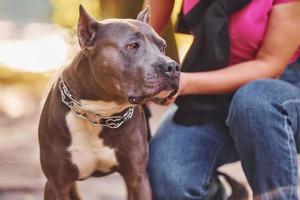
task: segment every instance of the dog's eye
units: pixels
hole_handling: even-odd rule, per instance
[[[141,46],[136,42],[130,44],[128,44],[127,47],[129,50],[135,50],[139,48]]]

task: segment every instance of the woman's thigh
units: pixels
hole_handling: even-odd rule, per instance
[[[150,155],[148,169],[149,176],[153,191],[154,199],[164,200],[165,199],[202,199],[205,195],[208,184],[213,173],[217,167],[225,163],[236,161],[237,159],[232,139],[230,137],[226,126],[224,122],[212,122],[196,126],[185,126],[175,123],[172,119],[176,108],[172,107],[163,121],[154,137],[150,142]]]

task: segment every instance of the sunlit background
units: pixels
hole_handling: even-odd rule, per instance
[[[84,1],[72,0],[26,0],[21,1],[13,0],[1,0],[0,7],[0,66],[30,72],[46,72],[50,70],[58,68],[67,63],[69,57],[74,53],[72,48],[74,44],[75,27],[78,15],[78,7],[79,3],[83,3],[86,7],[96,18],[101,19],[101,4],[100,0],[88,0]],[[181,41],[183,37],[177,34],[177,42]],[[185,51],[180,51],[182,57]],[[113,12],[105,15],[114,15]],[[109,3],[109,0],[103,4]],[[187,44],[185,42],[181,44]]]
[[[71,49],[70,46],[74,31],[71,29],[75,25],[76,13],[75,9],[79,2],[73,1],[64,1],[32,0],[21,1],[7,0],[2,0],[0,3],[0,25],[1,29],[0,36],[0,66],[9,67],[17,70],[21,70],[31,72],[45,72],[62,66],[66,62]],[[66,9],[66,2],[69,2],[70,9]],[[94,5],[96,1],[88,1],[93,2]],[[60,9],[62,6],[64,10]],[[95,12],[94,8],[92,11]]]
[[[40,110],[40,101],[50,78],[56,70],[68,64],[78,49],[75,28],[78,16],[78,7],[81,2],[89,12],[98,19],[111,17],[128,18],[135,18],[143,4],[143,0],[13,0],[0,0],[0,200],[42,200],[42,193],[45,180],[41,171],[39,163],[37,135],[37,123]],[[80,183],[80,191],[85,200],[110,200],[125,199],[125,188],[121,179],[117,174],[105,178],[93,179]],[[164,36],[168,43],[167,54],[177,61],[182,60],[192,40],[191,36],[173,33],[174,27],[176,27],[176,18],[183,0],[177,0],[172,15],[172,20],[164,32]],[[151,122],[152,132],[156,129],[158,122],[166,108],[151,104],[153,115]],[[238,170],[233,170],[235,176],[245,182],[245,180],[239,167]]]

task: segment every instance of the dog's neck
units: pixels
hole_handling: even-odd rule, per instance
[[[91,67],[89,67],[89,62],[87,57],[81,52],[80,52],[69,66],[62,71],[61,77],[69,91],[74,98],[79,101],[83,108],[90,111],[101,114],[103,116],[111,116],[117,113],[119,113],[130,107],[132,105],[121,99],[114,96],[108,91],[101,87],[95,79],[91,71]]]
[[[65,83],[69,89],[71,92],[72,90],[72,95],[78,99],[101,100],[109,101],[113,99],[113,98],[106,90],[101,87],[95,79],[97,77],[94,77],[89,66],[90,64],[88,58],[81,52],[79,52],[72,62],[68,67],[64,69],[61,75]]]

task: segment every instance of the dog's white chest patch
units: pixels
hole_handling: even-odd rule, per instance
[[[76,165],[79,171],[79,179],[85,178],[92,174],[96,170],[103,172],[110,172],[111,168],[118,164],[116,157],[115,151],[114,149],[104,145],[102,139],[98,136],[101,134],[102,128],[98,126],[91,125],[87,120],[79,118],[70,111],[66,116],[66,121],[71,137],[71,144],[67,149],[71,154],[71,158],[72,162]]]

